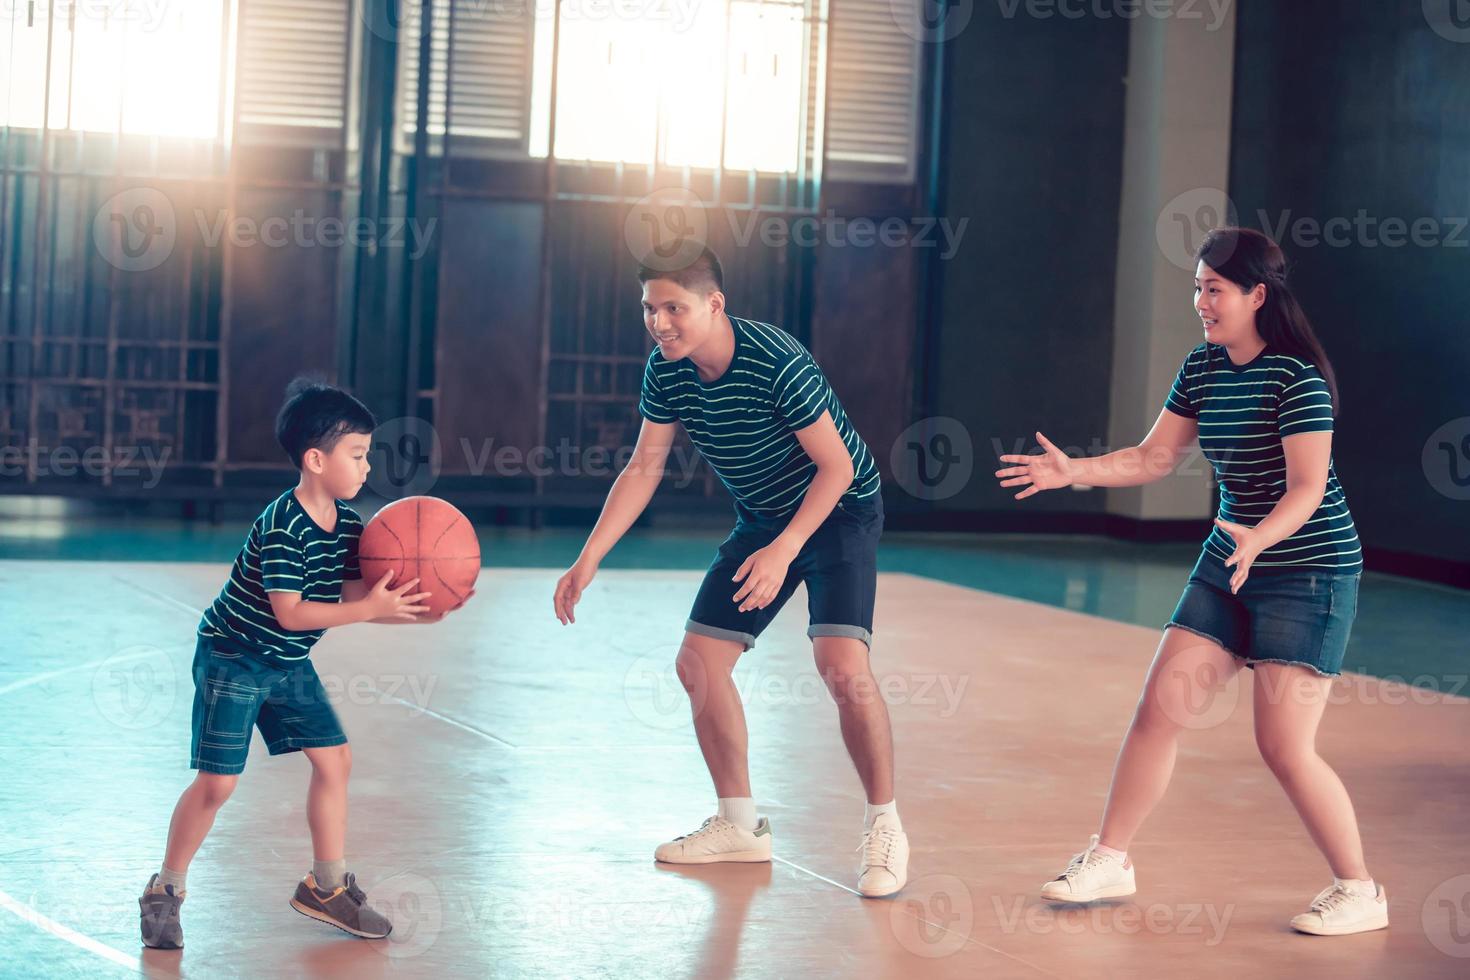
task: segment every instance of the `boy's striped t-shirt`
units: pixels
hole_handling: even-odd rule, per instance
[[[326,630],[294,631],[281,626],[272,613],[268,592],[299,592],[304,601],[340,602],[344,580],[360,578],[358,551],[363,522],[353,509],[340,500],[336,501],[337,516],[335,528],[328,532],[317,525],[290,489],[270,503],[253,523],[219,596],[204,613],[197,632],[219,648],[243,652],[280,665],[303,660]]]
[[[880,475],[869,449],[854,428],[826,377],[807,350],[794,337],[774,326],[730,316],[736,351],[729,367],[716,381],[704,382],[690,359],[667,361],[656,347],[647,361],[639,405],[640,415],[656,423],[682,423],[690,438],[738,503],[760,519],[778,519],[795,513],[816,473],[816,465],[793,434],[829,413],[853,461],[854,478],[843,499],[867,498],[880,491]]]
[[[1179,371],[1165,405],[1170,412],[1198,421],[1200,447],[1214,470],[1219,489],[1219,518],[1252,527],[1266,517],[1286,492],[1286,468],[1283,438],[1302,432],[1334,431],[1331,392],[1317,367],[1297,357],[1278,352],[1269,346],[1247,364],[1234,365],[1223,346],[1206,343],[1190,351]],[[1362,571],[1361,548],[1347,502],[1331,461],[1322,502],[1303,526],[1286,539],[1261,552],[1251,570],[1327,569],[1345,573]],[[1228,534],[1216,525],[1204,543],[1205,550],[1223,561],[1235,551],[1235,544]]]

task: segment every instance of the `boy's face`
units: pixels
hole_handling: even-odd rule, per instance
[[[672,280],[654,279],[643,284],[642,299],[645,327],[657,343],[664,358],[671,361],[683,359],[704,344],[712,333],[716,315],[723,310],[725,299],[721,291],[713,290],[707,295],[688,290]]]
[[[314,449],[308,450],[303,459],[303,468],[315,476],[333,497],[344,500],[350,500],[358,494],[370,470],[367,454],[370,443],[370,434],[347,433],[338,440],[330,452]]]

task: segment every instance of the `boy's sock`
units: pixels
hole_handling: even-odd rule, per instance
[[[184,891],[186,886],[186,872],[176,872],[166,866],[162,866],[156,884],[157,888],[161,889],[165,886],[172,885],[176,894]]]
[[[718,798],[718,815],[747,831],[754,831],[758,824],[754,799],[750,797]]]
[[[319,889],[327,890],[343,887],[346,870],[346,862],[345,857],[331,861],[313,861],[313,875]]]
[[[901,825],[896,806],[896,799],[883,804],[865,804],[864,826],[866,831],[872,829],[877,818],[881,816],[886,817],[885,821],[901,829]]]

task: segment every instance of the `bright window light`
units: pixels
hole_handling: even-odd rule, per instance
[[[144,0],[57,0],[53,3],[0,0],[0,125],[39,129],[46,121],[52,129],[200,138],[214,138],[220,131],[221,42],[223,2],[209,0],[161,4]],[[55,17],[51,26],[50,119],[44,119],[48,17]]]

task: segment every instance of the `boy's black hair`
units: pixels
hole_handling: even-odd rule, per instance
[[[640,260],[637,277],[641,285],[656,279],[672,280],[687,290],[707,296],[714,291],[723,291],[723,268],[717,255],[709,246],[704,246],[697,255],[684,264],[670,269],[668,260],[661,261],[657,253],[651,253]]]
[[[298,375],[287,387],[284,401],[276,420],[276,438],[298,470],[302,467],[305,452],[313,448],[329,453],[344,434],[371,434],[378,423],[369,409],[345,390],[330,385],[319,378]]]

